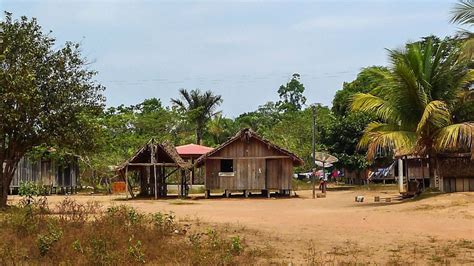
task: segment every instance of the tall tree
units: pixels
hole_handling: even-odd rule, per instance
[[[172,103],[182,110],[186,115],[189,121],[193,122],[195,127],[196,143],[201,144],[203,135],[208,121],[209,121],[214,114],[215,110],[223,101],[221,95],[216,95],[211,91],[202,92],[198,89],[193,90],[189,91],[185,89],[179,89],[180,99],[171,99]]]
[[[4,20],[0,22],[2,44],[0,54],[4,54],[0,63],[0,167],[0,207],[6,207],[8,190],[20,159],[35,146],[44,145],[51,146],[78,151],[92,144],[93,136],[96,128],[92,118],[100,112],[104,100],[101,94],[103,87],[94,82],[95,71],[91,71],[86,67],[87,63],[80,53],[79,45],[68,42],[59,50],[54,50],[55,41],[49,33],[45,35],[35,19],[30,19],[23,17],[15,21],[10,13],[6,13]]]
[[[301,109],[307,100],[303,94],[305,89],[303,84],[300,81],[300,74],[296,73],[292,75],[291,80],[285,85],[281,85],[278,91],[280,97],[280,101],[276,104],[284,111],[297,111]]]
[[[470,121],[458,121],[452,111],[459,101],[459,96],[473,80],[474,74],[468,67],[467,62],[460,60],[460,45],[452,45],[447,41],[436,42],[429,39],[422,42],[408,44],[405,50],[389,50],[391,65],[389,72],[374,71],[374,75],[382,77],[384,82],[370,93],[359,93],[354,96],[352,106],[353,110],[371,112],[379,118],[381,122],[372,122],[366,129],[359,143],[360,146],[368,149],[368,157],[373,158],[384,151],[409,153],[427,155],[434,159],[436,152],[447,150],[470,150],[474,156],[474,123]],[[430,174],[434,176],[431,169]]]

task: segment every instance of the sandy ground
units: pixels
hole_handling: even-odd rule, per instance
[[[79,195],[71,196],[80,202],[99,201],[105,206],[116,204],[126,204],[131,205],[145,212],[174,212],[178,218],[187,221],[193,221],[210,226],[236,227],[249,245],[272,246],[280,262],[310,263],[370,262],[415,263],[474,263],[474,193],[464,193],[442,194],[429,198],[417,200],[393,201],[389,203],[374,203],[374,196],[389,197],[397,197],[397,191],[391,191],[337,191],[329,192],[326,198],[311,199],[311,191],[297,191],[298,197],[269,199],[257,197],[247,199],[239,197],[227,199],[219,197],[208,199],[201,198],[185,200],[171,199],[164,200],[136,199],[122,202],[123,196],[87,196]],[[54,204],[62,200],[64,196],[50,196],[49,203]],[[356,203],[353,198],[358,195],[362,195],[366,198],[364,203]]]

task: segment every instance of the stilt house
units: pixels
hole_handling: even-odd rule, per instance
[[[128,190],[133,197],[132,191],[128,183],[128,176],[130,172],[138,172],[138,176],[140,187],[140,194],[145,196],[150,195],[154,195],[155,198],[167,196],[167,178],[172,174],[177,172],[181,174],[179,187],[181,196],[186,196],[187,179],[186,172],[190,170],[192,165],[181,158],[172,144],[167,142],[157,143],[152,139],[140,149],[129,159],[123,163],[116,169],[120,175],[124,177],[126,181]],[[168,172],[167,169],[173,169]]]
[[[294,154],[262,138],[250,129],[243,129],[227,141],[210,152],[200,157],[197,161],[197,166],[205,165],[206,170],[205,177],[205,182],[206,196],[209,196],[210,190],[216,189],[225,190],[227,197],[231,191],[243,191],[246,197],[249,191],[258,191],[270,195],[270,191],[277,191],[288,194],[291,189],[291,182],[293,174],[293,167],[304,165],[304,161]]]

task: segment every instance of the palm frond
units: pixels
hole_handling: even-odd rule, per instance
[[[390,122],[396,123],[399,119],[399,115],[396,109],[391,105],[389,101],[385,100],[380,97],[371,94],[365,93],[355,93],[352,99],[351,107],[353,111],[361,111],[374,113],[381,119],[385,121]]]
[[[474,38],[472,33],[470,33],[469,36],[464,42],[462,46],[462,51],[460,56],[460,60],[473,60],[474,58]]]
[[[473,143],[474,137],[474,122],[466,122],[464,123],[454,124],[443,128],[438,131],[435,136],[435,149],[439,151],[454,150],[466,150],[470,149],[474,157],[474,147]]]
[[[437,128],[441,128],[446,126],[451,123],[451,114],[446,103],[442,101],[436,100],[426,105],[425,109],[419,123],[418,122],[417,132],[419,133],[425,129],[428,124],[435,126]]]
[[[474,24],[474,1],[472,0],[461,0],[456,4],[452,10],[452,16],[450,20],[451,23],[455,23],[465,25],[470,25]]]
[[[411,131],[407,131],[400,129],[400,127],[396,125],[386,124],[374,122],[369,125],[366,130],[358,145],[359,149],[367,148],[367,158],[370,160],[374,159],[377,155],[380,155],[389,152],[402,150],[405,151],[414,149],[416,142],[416,133]]]

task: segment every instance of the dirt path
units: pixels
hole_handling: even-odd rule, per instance
[[[467,243],[467,253],[459,262],[474,261],[474,193],[444,194],[423,200],[385,203],[373,203],[373,196],[396,196],[396,192],[345,191],[329,192],[326,198],[313,200],[309,191],[300,191],[297,198],[281,198],[275,199],[253,198],[248,199],[238,198],[225,199],[221,198],[192,200],[143,200],[117,201],[117,196],[72,196],[82,203],[91,200],[99,201],[106,206],[113,204],[128,204],[146,212],[173,212],[180,218],[186,220],[197,220],[210,225],[239,227],[248,229],[244,236],[251,244],[268,244],[276,248],[285,261],[308,262],[308,254],[323,256],[327,259],[328,254],[336,257],[345,255],[357,261],[364,259],[386,262],[389,254],[399,262],[407,262],[411,257],[396,257],[408,250],[432,250],[428,257],[436,262],[435,255],[439,252],[438,248],[447,248],[461,241]],[[353,198],[357,195],[365,195],[365,203],[356,203]],[[51,196],[48,201],[53,204],[61,200],[62,196]],[[462,254],[454,254],[459,259]]]

